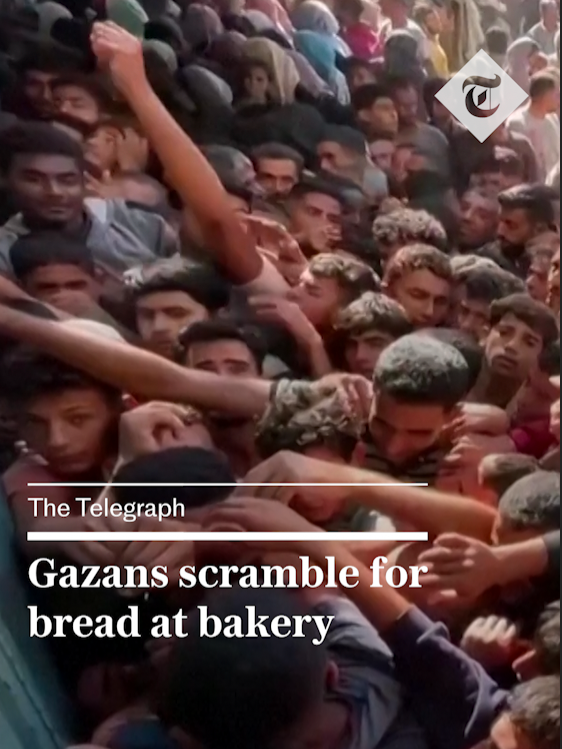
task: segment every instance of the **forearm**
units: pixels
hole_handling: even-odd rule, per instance
[[[353,499],[369,509],[373,509],[397,521],[428,532],[432,537],[447,533],[458,533],[485,541],[489,541],[497,513],[494,509],[472,499],[437,491],[429,487],[417,487],[402,485],[394,487],[368,486],[367,483],[381,483],[389,481],[388,477],[377,474],[372,474],[362,471],[361,478]]]
[[[494,583],[503,585],[522,580],[539,577],[547,573],[549,568],[549,553],[544,537],[538,537],[516,544],[498,547],[495,553],[498,564],[496,574],[497,578]]]
[[[215,172],[201,152],[168,112],[148,83],[144,81],[126,94],[126,98],[137,116],[152,147],[162,163],[168,179],[184,203],[191,211],[201,229],[207,246],[217,263],[229,276],[233,282],[243,284],[256,278],[262,270],[263,263],[251,238],[229,204],[227,194]]]
[[[327,354],[321,337],[319,336],[303,347],[303,352],[307,358],[310,374],[313,378],[320,378],[332,372],[332,366],[329,358]]]
[[[0,332],[13,338],[31,345],[109,385],[142,399],[187,403],[203,410],[219,410],[249,417],[262,414],[268,402],[271,385],[268,381],[224,377],[181,367],[160,357],[130,345],[33,317],[5,307],[0,307]]]

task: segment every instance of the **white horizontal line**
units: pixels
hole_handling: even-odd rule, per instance
[[[350,541],[394,541],[407,542],[428,540],[428,532],[261,532],[215,532],[211,531],[183,532],[140,532],[136,531],[126,532],[73,532],[69,531],[41,532],[36,532],[27,533],[27,541],[32,542],[56,542],[79,541],[117,542],[126,541],[226,541],[230,542],[243,541],[315,541],[319,540]]]
[[[211,486],[224,488],[229,487],[235,488],[268,486],[279,487],[375,487],[400,487],[404,486],[417,487],[428,487],[428,482],[418,483],[392,482],[386,483],[294,483],[218,483],[214,484],[206,483],[148,483],[144,482],[138,483],[93,482],[71,483],[59,482],[49,483],[41,483],[31,482],[26,485],[29,487],[73,487],[77,488],[84,487],[152,487],[207,487]]]

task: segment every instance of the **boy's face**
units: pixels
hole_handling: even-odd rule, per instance
[[[88,91],[80,86],[70,84],[56,87],[53,94],[55,110],[59,113],[72,117],[88,125],[95,125],[99,121],[101,112],[99,104],[95,97]]]
[[[317,328],[326,328],[330,326],[334,316],[342,304],[342,293],[336,280],[332,278],[324,278],[313,274],[307,269],[302,274],[298,285],[292,289],[289,295],[291,300],[297,303],[301,310],[312,324]]]
[[[30,296],[70,314],[76,314],[79,309],[97,302],[99,294],[94,278],[82,268],[76,265],[62,265],[55,264],[37,267],[27,278],[24,285],[25,289]]]
[[[551,309],[557,313],[560,311],[560,250],[559,248],[552,259],[550,269],[548,276],[548,282],[547,303]]]
[[[376,393],[372,406],[369,423],[369,431],[376,446],[389,461],[397,466],[407,463],[436,444],[442,431],[449,419],[450,414],[441,405],[417,405],[402,403],[383,393]]]
[[[21,433],[29,448],[45,458],[53,472],[61,476],[76,476],[100,468],[106,454],[108,432],[118,419],[118,411],[116,405],[111,404],[103,391],[93,387],[76,387],[37,397],[25,405],[22,416]]]
[[[485,343],[485,355],[488,367],[493,374],[514,380],[525,381],[537,366],[539,356],[543,347],[542,337],[525,323],[517,318],[513,313],[507,313],[491,330]]]
[[[437,276],[429,270],[422,269],[409,272],[405,272],[399,277],[395,279],[388,286],[388,294],[403,306],[410,321],[416,328],[437,327],[445,321],[449,311],[451,295],[451,286],[450,282]]]
[[[234,339],[217,340],[193,343],[190,347],[185,358],[185,363],[187,367],[231,377],[261,377],[255,359],[247,345],[242,341]]]
[[[199,304],[184,291],[160,291],[148,294],[137,299],[135,307],[137,330],[146,348],[167,358],[172,359],[179,334],[182,330],[195,322],[207,319],[208,315],[206,308]]]
[[[344,353],[345,361],[348,371],[354,374],[359,374],[371,380],[376,365],[381,354],[385,348],[393,342],[394,338],[389,334],[379,330],[374,329],[358,335],[352,335],[348,337],[345,344]]]
[[[118,130],[113,127],[104,125],[97,128],[93,134],[87,140],[85,146],[85,157],[88,162],[100,168],[102,172],[114,170],[117,160]]]
[[[462,286],[457,289],[456,296],[455,312],[454,316],[455,327],[469,335],[480,344],[485,339],[489,332],[489,315],[490,311],[488,302],[476,299],[468,299],[465,287]]]

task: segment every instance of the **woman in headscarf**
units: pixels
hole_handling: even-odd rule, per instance
[[[310,31],[297,31],[294,36],[295,47],[298,52],[302,53],[322,79],[327,83],[341,104],[348,104],[350,100],[350,95],[345,76],[338,69],[336,65],[336,51],[323,34]]]
[[[262,62],[270,72],[270,94],[272,101],[283,104],[293,103],[296,89],[300,81],[298,71],[291,57],[280,46],[268,39],[260,38],[254,38],[246,41],[243,47],[245,57]]]
[[[529,93],[530,81],[530,74],[532,58],[541,52],[540,47],[535,41],[527,37],[522,37],[511,44],[507,52],[506,72],[525,92]]]
[[[342,38],[338,36],[340,28],[339,24],[335,16],[329,8],[318,0],[305,0],[292,12],[291,19],[295,28],[300,31],[313,31],[323,35],[333,47],[337,53],[345,57],[350,56],[351,51]]]
[[[204,52],[212,41],[220,36],[224,33],[224,27],[218,14],[211,8],[202,4],[195,3],[187,7],[182,15],[181,26],[184,36],[192,51],[198,53]]]

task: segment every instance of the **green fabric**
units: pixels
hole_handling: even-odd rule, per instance
[[[106,9],[107,19],[117,24],[138,38],[144,38],[144,28],[149,19],[145,11],[139,3],[135,0],[107,0]]]

